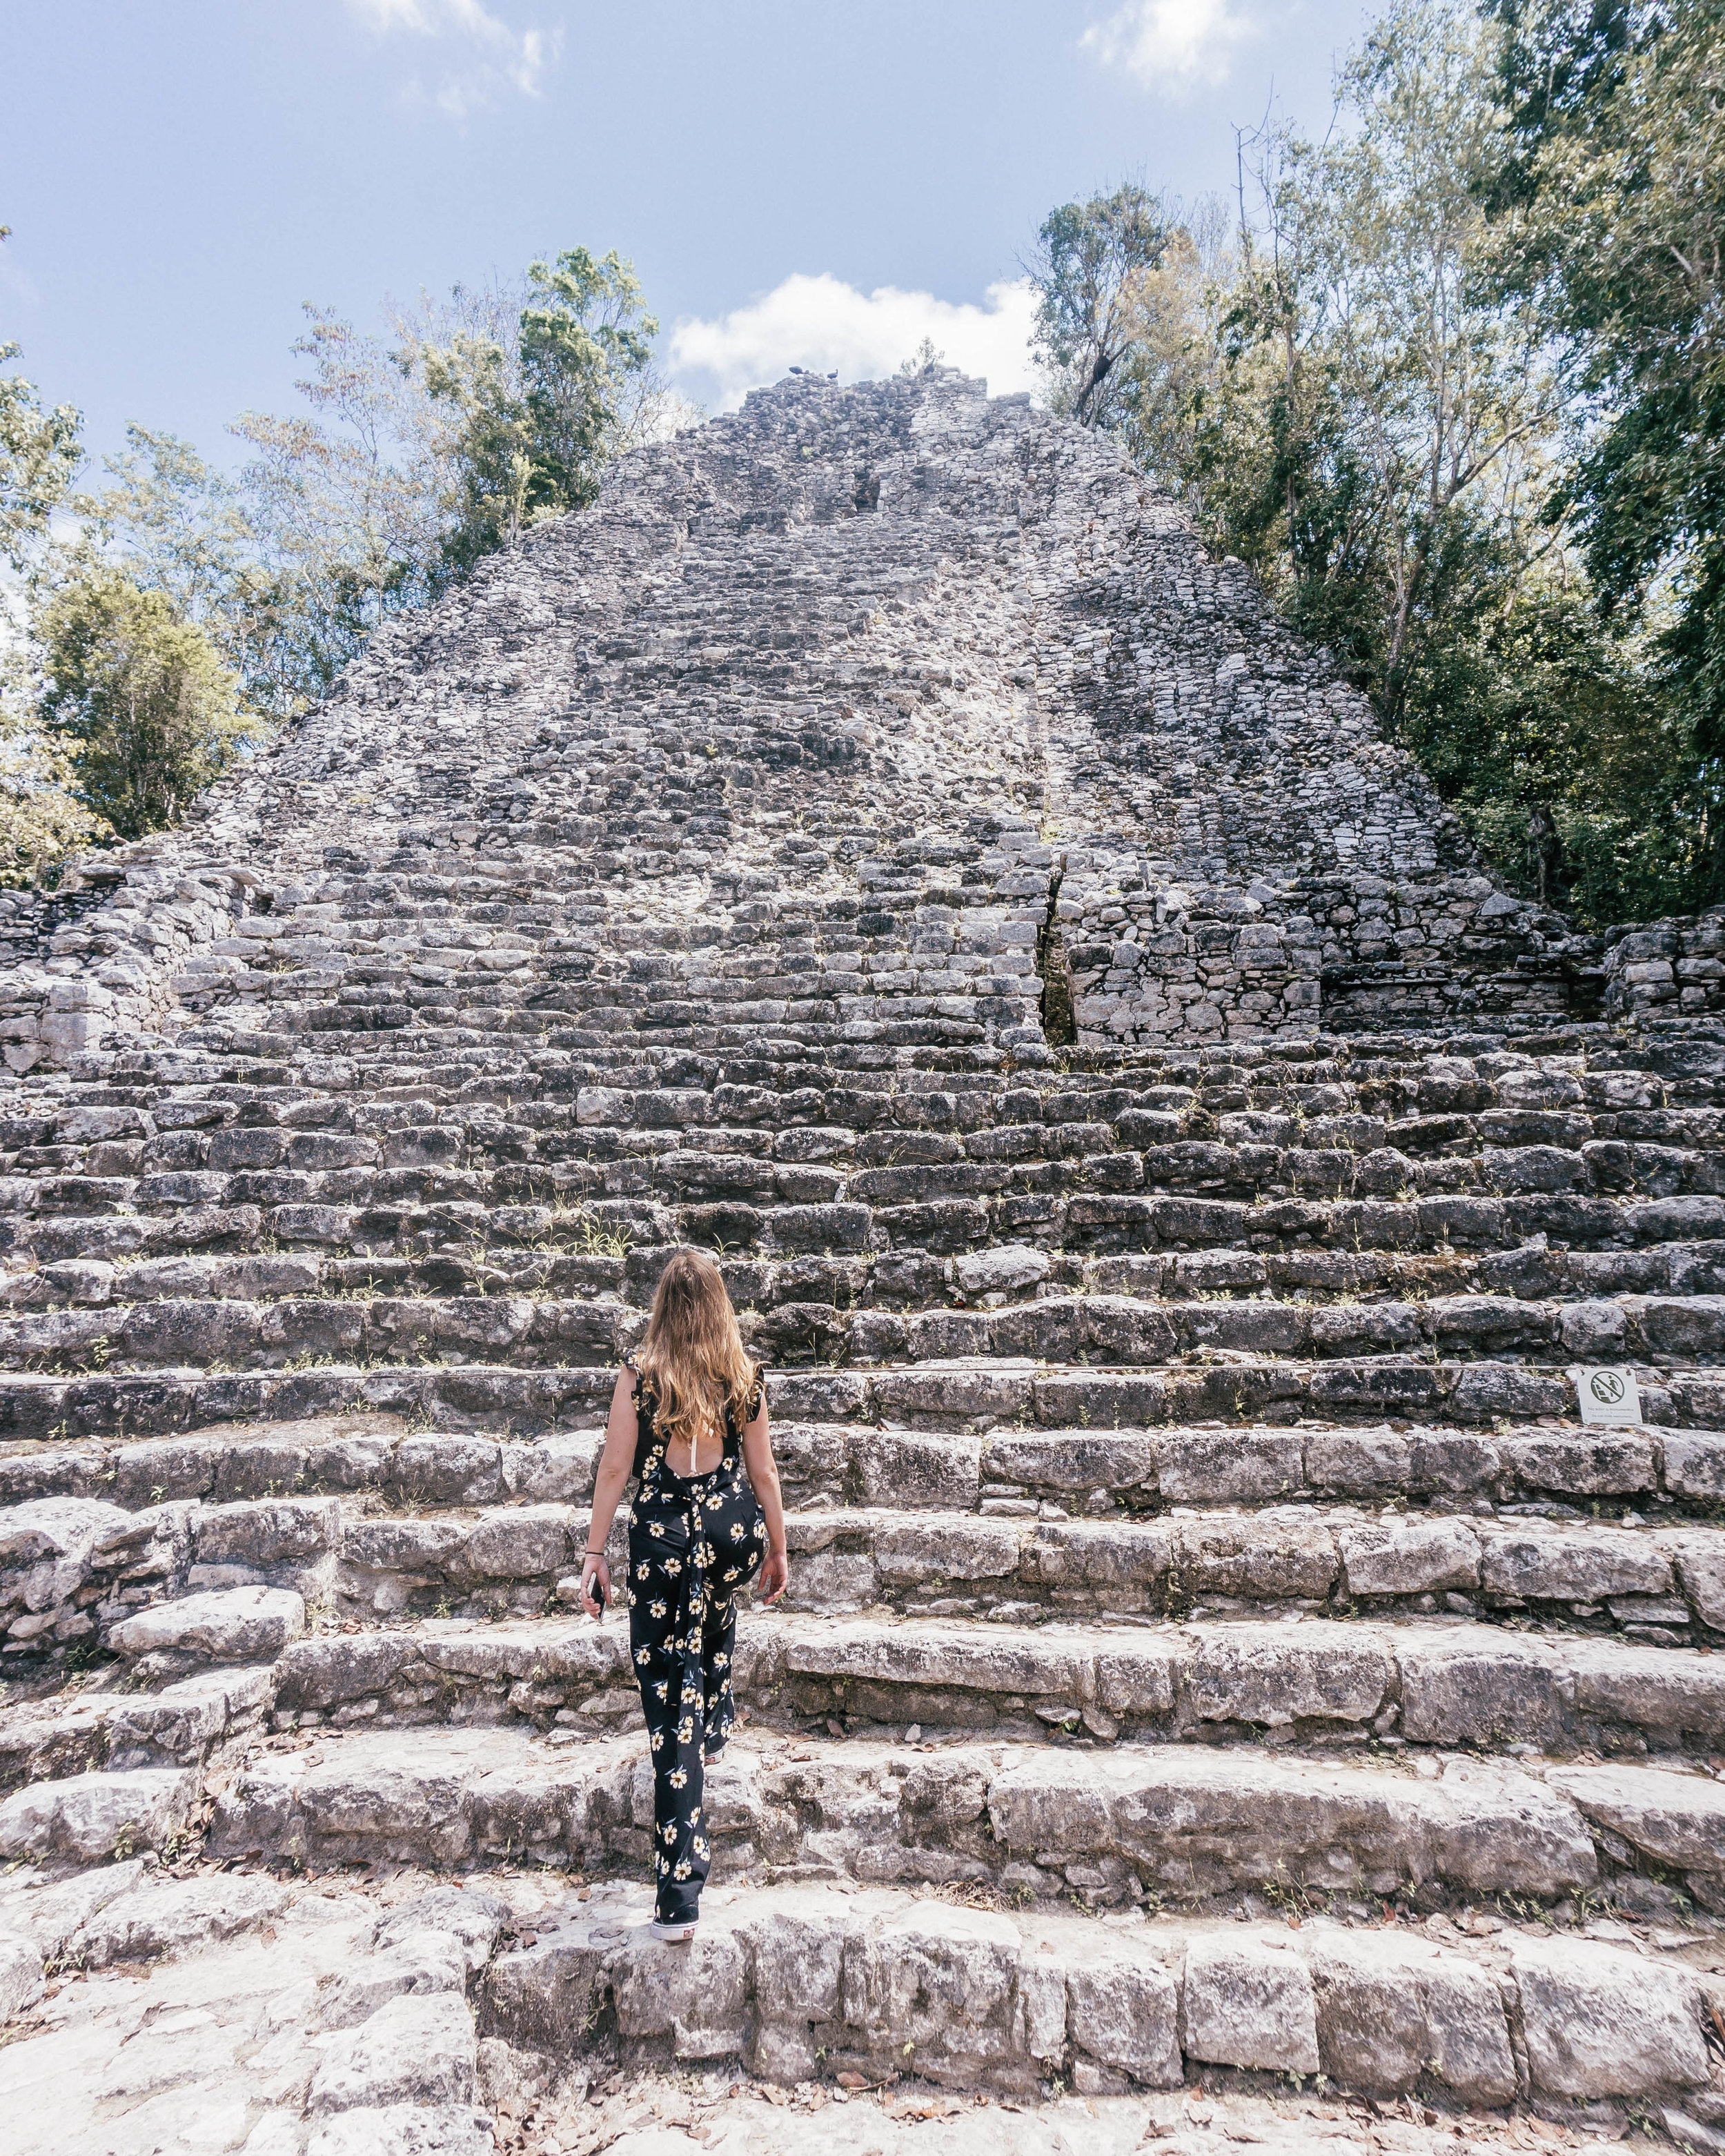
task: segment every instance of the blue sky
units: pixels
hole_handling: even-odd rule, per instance
[[[681,388],[711,408],[800,362],[864,377],[891,368],[927,326],[952,358],[1019,387],[1024,303],[1009,288],[1046,208],[1130,174],[1189,195],[1232,183],[1235,126],[1256,121],[1271,97],[1321,128],[1333,62],[1367,13],[1354,0],[7,0],[0,13],[0,219],[15,230],[0,254],[0,336],[24,344],[23,367],[49,398],[82,406],[95,453],[111,451],[128,420],[175,431],[224,459],[223,424],[239,409],[290,408],[300,302],[316,299],[372,327],[379,296],[513,275],[534,256],[578,241],[631,255],[665,327],[663,352]]]

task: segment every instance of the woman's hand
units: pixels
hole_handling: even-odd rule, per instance
[[[784,1593],[788,1583],[788,1565],[787,1551],[782,1550],[768,1554],[763,1562],[756,1583],[756,1597],[762,1604],[771,1604]]]
[[[611,1596],[611,1585],[608,1563],[604,1558],[588,1555],[584,1558],[580,1589],[582,1604],[590,1617],[598,1620],[603,1616],[604,1605],[608,1604]],[[595,1598],[593,1589],[595,1581],[603,1602]]]

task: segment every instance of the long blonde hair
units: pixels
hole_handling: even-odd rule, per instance
[[[667,1444],[689,1445],[692,1472],[696,1447],[702,1434],[722,1426],[728,1405],[742,1421],[750,1419],[759,1382],[758,1368],[747,1353],[721,1274],[713,1259],[685,1247],[674,1253],[660,1276],[647,1329],[635,1358],[642,1379],[654,1394],[656,1426]]]

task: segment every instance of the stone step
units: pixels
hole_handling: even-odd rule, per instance
[[[1451,1361],[1389,1356],[1309,1363],[1236,1354],[1163,1368],[1039,1363],[1029,1358],[957,1358],[905,1367],[790,1369],[776,1380],[785,1412],[860,1416],[870,1405],[880,1418],[932,1429],[979,1431],[1009,1424],[1124,1430],[1168,1424],[1382,1420],[1476,1426],[1558,1419],[1575,1414],[1574,1383],[1567,1373],[1501,1360]],[[229,1373],[179,1366],[129,1373],[0,1376],[0,1441],[158,1435],[224,1420],[284,1419],[368,1410],[418,1416],[438,1428],[534,1432],[581,1421],[608,1400],[617,1364],[415,1361],[361,1366],[330,1356],[306,1357],[297,1368]],[[1704,1430],[1725,1423],[1725,1377],[1709,1370],[1642,1364],[1636,1373],[1650,1423]],[[1612,1440],[1646,1460],[1656,1437],[1639,1428]]]
[[[1676,1766],[1512,1767],[1450,1756],[1415,1772],[1382,1763],[1323,1759],[1250,1748],[1120,1747],[1104,1756],[1043,1746],[775,1739],[751,1728],[707,1775],[705,1817],[714,1837],[715,1876],[726,1881],[829,1879],[978,1887],[1047,1905],[1074,1896],[1095,1907],[1177,1907],[1219,1914],[1266,1913],[1270,1906],[1378,1917],[1384,1899],[1430,1911],[1502,1897],[1545,1906],[1593,1896],[1649,1915],[1676,1915],[1682,1894],[1716,1910],[1725,1898],[1725,1792],[1710,1774]],[[536,1863],[625,1875],[647,1861],[653,1818],[651,1777],[639,1731],[556,1743],[497,1728],[319,1732],[311,1743],[257,1749],[218,1796],[208,1843],[214,1856],[303,1865]]]
[[[603,1038],[576,1054],[529,1045],[519,1033],[468,1028],[471,1045],[501,1060],[519,1081],[512,1100],[574,1102],[583,1086],[598,1086],[584,1120],[615,1127],[726,1117],[727,1105],[768,1126],[798,1119],[793,1090],[837,1086],[846,1097],[873,1096],[866,1117],[963,1130],[994,1100],[1008,1122],[1116,1121],[1125,1113],[1187,1120],[1187,1129],[1153,1122],[1138,1128],[1138,1142],[1194,1134],[1258,1147],[1306,1135],[1358,1141],[1394,1131],[1413,1152],[1434,1152],[1481,1136],[1540,1131],[1553,1143],[1590,1122],[1595,1135],[1648,1143],[1717,1133],[1711,1116],[1724,1097],[1716,1054],[1704,1068],[1677,1069],[1684,1051],[1579,1029],[1565,1056],[1479,1055],[1490,1039],[1462,1043],[1471,1054],[1433,1056],[1429,1042],[1337,1039],[1174,1052],[1127,1045],[1109,1055],[1069,1054],[1057,1075],[1031,1058],[1009,1066],[997,1055],[966,1066],[906,1043],[886,1051],[860,1041],[803,1055],[797,1068],[786,1067],[793,1041],[752,1038],[721,1056],[683,1044],[672,1050]],[[171,1051],[121,1048],[49,1091],[28,1080],[15,1093],[25,1112],[54,1119],[90,1103],[202,1099],[266,1109],[275,1089],[291,1081],[307,1096],[357,1091],[364,1102],[395,1078],[409,1045],[396,1034],[363,1036],[339,1065],[305,1036],[264,1024],[238,1030],[217,1017],[183,1032]],[[472,1071],[427,1052],[422,1081],[427,1099],[459,1100]],[[660,1107],[651,1096],[669,1085],[685,1096]],[[45,1143],[50,1132],[32,1129],[15,1142]],[[809,1120],[846,1123],[850,1116],[829,1111]],[[80,1129],[63,1134],[84,1143],[94,1136]],[[305,1065],[286,1077],[284,1058]],[[436,1029],[444,1045],[459,1028]]]
[[[74,2044],[81,2067],[57,2100],[53,2135],[29,2125],[41,2107],[21,2102],[26,2156],[97,2134],[95,2087],[151,2091],[146,2123],[204,2129],[218,2119],[290,2144],[305,2111],[321,2149],[425,2146],[473,2156],[535,2114],[637,2143],[641,2120],[682,2118],[733,2139],[757,2111],[749,2144],[809,2155],[834,2145],[833,2083],[904,2086],[859,2115],[870,2145],[922,2147],[933,2118],[945,2148],[1027,2156],[1061,2133],[1109,2156],[1127,2156],[1146,2133],[1195,2153],[1211,2125],[1292,2149],[1335,2148],[1339,2097],[1416,2100],[1393,2138],[1415,2155],[1492,2138],[1487,2109],[1514,2103],[1620,2132],[1625,2102],[1677,2122],[1715,2113],[1707,2078],[1706,1974],[1620,1922],[1555,1931],[1476,1917],[1384,1925],[1309,1913],[1296,1928],[1269,1912],[1243,1918],[965,1906],[912,1887],[824,1881],[711,1886],[698,1943],[680,1949],[652,1939],[644,1889],[492,1869],[414,1892],[322,1879],[296,1885],[247,1872],[166,1876],[134,1856],[45,1892],[34,1876],[0,1895],[12,1996],[35,2012],[8,2046],[8,2096],[26,2099],[50,2060]],[[110,1984],[43,1984],[44,1966],[102,1971],[126,1964],[126,2009],[116,2013]],[[195,2085],[187,2094],[186,2027],[200,2031]],[[1295,2099],[1286,2084],[1317,2077],[1322,2094]],[[1049,2107],[1033,2099],[1065,2086],[1076,2097]]]
[[[906,1614],[1010,1619],[1134,1614],[1173,1619],[1291,1613],[1350,1616],[1527,1612],[1544,1620],[1672,1645],[1725,1635],[1725,1535],[1712,1526],[1681,1530],[1633,1530],[1392,1512],[1380,1517],[1310,1503],[1246,1512],[1177,1511],[1158,1520],[1041,1519],[840,1508],[788,1516],[788,1548],[796,1559],[788,1606],[825,1612],[888,1605]],[[362,1594],[365,1584],[343,1546],[341,1593]]]
[[[158,1178],[9,1177],[0,1186],[0,1235],[9,1278],[80,1260],[121,1267],[174,1256],[276,1255],[369,1260],[442,1259],[475,1268],[518,1264],[521,1254],[632,1260],[622,1277],[649,1286],[658,1266],[649,1254],[689,1237],[735,1258],[839,1260],[825,1299],[850,1304],[855,1255],[911,1270],[875,1277],[872,1301],[941,1300],[950,1285],[976,1298],[1045,1279],[1154,1301],[1270,1295],[1286,1303],[1478,1291],[1506,1305],[1498,1325],[1557,1341],[1568,1305],[1643,1297],[1668,1341],[1683,1342],[1681,1312],[1658,1307],[1670,1296],[1713,1296],[1721,1286],[1725,1202],[1710,1198],[1278,1199],[1258,1206],[1204,1196],[1096,1194],[1043,1187],[1040,1171],[1025,1171],[1016,1191],[985,1170],[982,1194],[865,1205],[832,1173],[747,1160],[746,1173],[704,1159],[677,1189],[613,1194],[643,1181],[634,1164],[465,1170],[180,1172]],[[10,1291],[31,1302],[50,1284],[19,1283]],[[1611,1330],[1631,1321],[1608,1310],[1592,1322]],[[389,1277],[360,1263],[349,1285]],[[115,1291],[106,1275],[72,1278]]]
[[[1036,1073],[927,1074],[922,1089],[891,1086],[910,1073],[843,1070],[821,1060],[797,1070],[795,1086],[740,1082],[696,1049],[681,1051],[686,1073],[654,1073],[650,1091],[630,1091],[627,1067],[516,1075],[501,1087],[493,1070],[480,1100],[465,1100],[444,1061],[411,1101],[399,1097],[399,1060],[415,1044],[403,1040],[371,1095],[352,1098],[352,1069],[341,1093],[321,1086],[337,1045],[322,1041],[290,1088],[252,1086],[229,1075],[197,1086],[95,1088],[18,1106],[0,1122],[0,1162],[17,1172],[157,1173],[189,1168],[244,1168],[416,1164],[413,1140],[434,1136],[440,1159],[534,1158],[647,1158],[677,1146],[718,1153],[766,1147],[788,1158],[838,1158],[860,1173],[924,1167],[932,1182],[963,1166],[1114,1160],[1112,1187],[1332,1195],[1327,1184],[1388,1197],[1409,1181],[1422,1190],[1482,1188],[1502,1194],[1589,1187],[1656,1197],[1717,1191],[1725,1131],[1719,1106],[1698,1105],[1594,1112],[1581,1107],[1397,1117],[1347,1104],[1311,1113],[1291,1091],[1258,1091],[1252,1108],[1206,1104],[1206,1092],[1232,1099],[1232,1089],[1024,1080]],[[323,1159],[338,1137],[348,1140],[348,1160]],[[1350,1100],[1347,1086],[1320,1089]]]
[[[799,1728],[905,1727],[969,1730],[1023,1742],[1065,1734],[1108,1743],[1144,1737],[1206,1743],[1238,1736],[1342,1745],[1585,1749],[1635,1757],[1651,1746],[1711,1757],[1725,1730],[1725,1663],[1701,1650],[1566,1632],[1532,1635],[1464,1620],[1386,1624],[1322,1619],[1121,1625],[822,1617],[778,1610],[752,1613],[740,1626],[734,1683],[755,1712]],[[561,1617],[485,1624],[445,1619],[307,1636],[277,1657],[275,1717],[283,1726],[483,1720],[511,1714],[543,1727],[591,1727],[638,1714],[624,1623]]]
[[[13,1178],[138,1177],[146,1202],[154,1178],[179,1173],[284,1175],[414,1168],[633,1163],[643,1169],[685,1158],[831,1161],[860,1178],[858,1196],[888,1193],[913,1181],[930,1198],[1050,1180],[1112,1194],[1195,1194],[1235,1201],[1360,1201],[1468,1197],[1507,1204],[1568,1196],[1584,1219],[1587,1200],[1717,1196],[1725,1141],[1715,1109],[1662,1111],[1635,1120],[1660,1135],[1596,1135],[1584,1116],[1555,1132],[1546,1117],[1530,1132],[1453,1116],[1403,1126],[1358,1113],[1305,1120],[1303,1129],[1255,1142],[1228,1125],[1289,1126],[1295,1118],[1267,1111],[1221,1114],[1133,1106],[1118,1089],[1085,1095],[965,1091],[881,1093],[821,1069],[822,1085],[781,1092],[732,1083],[681,1090],[662,1079],[651,1121],[608,1121],[619,1088],[578,1084],[568,1096],[536,1098],[539,1086],[523,1076],[521,1099],[491,1067],[483,1106],[372,1105],[304,1089],[271,1093],[238,1084],[202,1089],[202,1096],[122,1106],[52,1104],[0,1121],[0,1161]],[[339,1044],[327,1044],[314,1070],[322,1071]],[[442,1070],[459,1044],[444,1040]]]
[[[931,1401],[893,1383],[881,1401],[852,1373],[787,1373],[770,1379],[774,1450],[788,1502],[796,1510],[850,1504],[1018,1518],[1055,1505],[1064,1512],[1140,1518],[1176,1506],[1252,1506],[1305,1500],[1416,1501],[1430,1512],[1491,1518],[1503,1507],[1525,1507],[1512,1517],[1574,1521],[1651,1512],[1656,1525],[1709,1517],[1725,1493],[1725,1435],[1708,1430],[1508,1425],[1491,1430],[1440,1423],[1159,1425],[1062,1423],[1060,1410],[1072,1404],[1055,1382],[1029,1402],[1034,1414],[983,1427],[942,1427],[932,1407],[916,1429],[875,1421],[877,1412]],[[582,1501],[588,1497],[615,1373],[600,1367],[585,1373],[565,1430],[526,1438],[409,1427],[403,1415],[360,1410],[257,1424],[195,1424],[157,1440],[12,1440],[0,1453],[0,1505],[72,1496],[135,1512],[161,1504],[352,1493],[393,1508]],[[4,1560],[13,1566],[39,1562],[48,1546],[19,1544]],[[978,1404],[968,1388],[953,1395],[961,1411]],[[948,1383],[964,1373],[921,1373]]]
[[[1495,1614],[1672,1645],[1725,1636],[1725,1534],[1712,1525],[1625,1527],[1540,1518],[1296,1504],[1248,1511],[1180,1507],[1157,1518],[1067,1517],[1062,1507],[993,1499],[992,1513],[826,1506],[788,1514],[792,1608],[829,1614],[886,1607],[908,1615],[979,1616],[1032,1623],[1050,1617]],[[10,1508],[0,1545],[0,1612],[12,1666],[80,1642],[134,1652],[125,1639],[138,1611],[228,1589],[280,1589],[362,1623],[415,1614],[493,1620],[575,1604],[581,1554],[591,1538],[586,1506],[546,1500],[557,1481],[588,1483],[597,1446],[591,1441],[546,1450],[528,1502],[491,1508],[428,1509],[423,1486],[394,1481],[392,1510],[376,1495],[172,1501],[129,1512],[98,1499],[51,1496]],[[393,1476],[411,1476],[417,1446],[411,1440],[388,1460]],[[613,1563],[627,1563],[626,1527],[620,1517],[610,1537]]]
[[[0,1712],[0,1793],[28,1784],[95,1773],[113,1774],[203,1765],[223,1745],[253,1732],[270,1711],[274,1689],[271,1667],[264,1664],[248,1668],[228,1666],[207,1670],[155,1691],[92,1691],[12,1705]]]
[[[1725,1296],[1636,1297],[1555,1305],[1490,1296],[1448,1295],[1416,1301],[1154,1301],[1132,1296],[1046,1295],[1003,1308],[898,1312],[866,1306],[880,1291],[903,1294],[902,1268],[857,1262],[847,1272],[828,1255],[783,1269],[733,1265],[732,1286],[756,1347],[867,1363],[1030,1358],[1041,1363],[1182,1366],[1226,1356],[1318,1365],[1373,1358],[1485,1358],[1552,1371],[1566,1356],[1640,1363],[1685,1373],[1725,1362]],[[198,1293],[195,1263],[167,1261],[137,1268],[159,1294],[135,1300],[129,1274],[79,1262],[51,1269],[80,1294],[80,1305],[0,1317],[0,1353],[15,1369],[132,1371],[201,1365],[239,1369],[294,1368],[322,1358],[355,1364],[456,1357],[525,1365],[616,1358],[640,1338],[648,1311],[620,1298],[525,1293],[495,1276],[488,1291],[403,1296],[374,1281],[341,1296],[296,1292],[295,1260],[267,1257],[208,1261],[285,1291],[270,1300]],[[1028,1246],[1009,1246],[958,1261],[954,1279],[1033,1278],[1049,1261]],[[849,1208],[802,1208],[798,1238],[812,1245],[824,1216]],[[652,1253],[654,1276],[670,1254],[667,1247]]]
[[[738,2051],[766,2079],[803,2082],[824,2068],[875,2079],[901,2071],[907,2057],[936,2085],[1034,2092],[1053,2073],[1089,2096],[1216,2079],[1217,2066],[1327,2078],[1337,2087],[1389,2097],[1414,2090],[1454,2104],[1500,2105],[1519,2094],[1555,2099],[1667,2096],[1707,2083],[1702,1985],[1681,1962],[1565,1935],[1548,1939],[1510,1932],[1485,1947],[1364,1932],[1337,1924],[1186,1923],[1159,1918],[1115,1926],[1082,1917],[961,1908],[891,1890],[810,1886],[710,1891],[700,1944],[692,1955],[670,1956],[644,1932],[644,1897],[591,1895],[546,1912],[533,1943],[495,1959],[480,1994],[480,2028],[522,2048],[578,2056],[613,2031],[627,2045],[659,2044],[687,2066]],[[1575,2045],[1578,2024],[1611,2031],[1595,2049]]]

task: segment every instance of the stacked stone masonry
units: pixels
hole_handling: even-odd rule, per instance
[[[836,2090],[911,2076],[964,2093],[1141,2099],[1190,2083],[1262,2097],[1314,2076],[1366,2097],[1725,2142],[1725,1068],[1717,918],[1591,936],[1501,892],[1368,710],[1102,441],[942,369],[861,389],[798,377],[617,467],[594,508],[537,531],[429,612],[385,627],[326,704],[209,796],[186,829],[118,851],[0,919],[0,1802],[1,2092],[97,2056],[108,2007],[75,2005],[64,1972],[123,1965],[166,2015],[211,2015],[182,2066],[123,2041],[78,2096],[91,2146],[161,2147],[195,2114],[209,2147],[283,2156],[506,2148],[525,2109],[621,2066],[680,2066]],[[575,1589],[607,1400],[670,1249],[714,1250],[769,1382],[789,1512],[793,1592],[742,1623],[736,1677],[746,1722],[708,1789],[716,1872],[698,1947],[664,1948],[644,1931],[650,1794],[623,1631],[581,1617]],[[1645,1422],[1584,1428],[1575,1366],[1632,1367]]]

